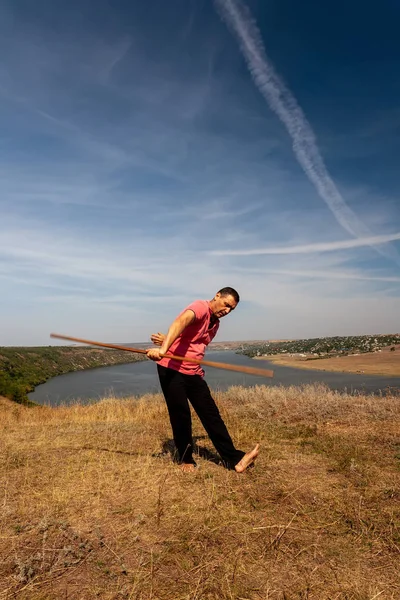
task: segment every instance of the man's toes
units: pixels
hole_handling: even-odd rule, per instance
[[[180,466],[182,472],[187,473],[191,473],[195,472],[196,468],[196,467],[194,464],[190,463],[182,463]]]

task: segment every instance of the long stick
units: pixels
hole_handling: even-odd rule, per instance
[[[273,371],[259,368],[217,362],[206,360],[199,360],[192,358],[166,354],[165,358],[188,362],[195,364],[208,366],[210,367],[246,373],[247,374],[261,376],[270,378],[273,377]],[[129,347],[77,338],[54,333],[51,333],[49,337],[82,343],[88,345],[98,346],[108,348],[137,353],[146,354],[148,350]]]

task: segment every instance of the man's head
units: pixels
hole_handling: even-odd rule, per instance
[[[240,300],[238,292],[234,289],[230,287],[224,287],[217,292],[214,297],[210,302],[210,307],[215,317],[220,318],[225,316],[235,309]]]

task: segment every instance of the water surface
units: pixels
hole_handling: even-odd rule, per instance
[[[62,404],[70,404],[78,400],[88,403],[112,395],[116,397],[139,396],[149,393],[156,393],[160,392],[155,362],[147,361],[118,365],[71,373],[56,377],[39,386],[29,395],[29,399],[37,403],[55,406]],[[400,377],[393,377],[306,370],[284,367],[265,361],[257,361],[230,351],[209,351],[206,356],[211,360],[274,370],[274,378],[270,379],[211,368],[206,369],[206,380],[211,388],[225,390],[234,384],[248,387],[256,385],[300,385],[310,383],[324,383],[334,390],[380,394],[385,392],[388,387],[400,389]]]

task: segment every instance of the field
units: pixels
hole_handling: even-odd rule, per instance
[[[1,478],[0,599],[68,600],[306,600],[394,600],[400,598],[400,397],[370,397],[341,395],[323,387],[261,388],[234,388],[216,398],[237,446],[247,450],[258,440],[263,447],[255,468],[242,475],[221,468],[198,421],[193,422],[199,456],[196,474],[183,474],[170,458],[171,444],[166,408],[158,395],[126,400],[107,399],[95,405],[53,408],[21,406],[4,399],[0,401],[0,474]]]
[[[306,360],[300,357],[292,357],[281,354],[262,357],[258,358],[267,360],[283,366],[287,366],[305,369],[311,369],[328,371],[360,373],[391,376],[396,376],[400,377],[400,346],[396,346],[396,351],[392,352],[387,348],[383,349],[382,352],[367,353],[356,355],[343,356],[337,357]]]

